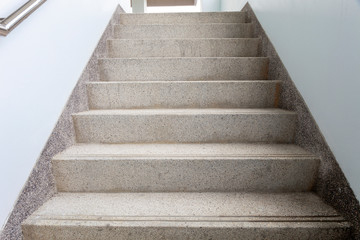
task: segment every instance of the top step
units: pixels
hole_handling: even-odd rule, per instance
[[[245,23],[246,21],[247,12],[202,12],[200,13],[151,13],[129,14],[119,14],[119,18],[117,19],[116,24],[132,24],[136,25],[149,24],[192,24],[215,23]]]

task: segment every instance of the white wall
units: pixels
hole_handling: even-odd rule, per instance
[[[97,42],[111,17],[116,7],[120,3],[124,10],[131,12],[128,0],[78,0],[74,1],[70,0],[53,1],[49,0],[6,37],[0,37],[0,150],[0,226],[5,223],[6,218],[11,211],[15,201],[30,173],[62,111],[64,106],[82,71],[96,46]],[[1,0],[1,5],[12,4],[14,0]]]
[[[258,18],[274,45],[297,87],[303,97],[337,159],[358,199],[360,199],[360,0],[248,0]],[[223,11],[230,11],[240,10],[245,4],[246,0],[222,0],[221,6]]]
[[[245,5],[246,1],[240,0],[219,0],[221,1],[220,4],[221,11],[240,11],[244,5]]]
[[[1,1],[0,2],[0,18],[5,18],[9,16],[12,13],[26,3],[26,1],[22,0],[3,0]]]
[[[222,0],[199,0],[197,1],[201,1],[202,9],[203,12],[214,12],[219,11],[221,10],[220,6],[221,8],[220,1]]]

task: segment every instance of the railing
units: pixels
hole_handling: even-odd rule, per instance
[[[33,12],[42,4],[47,0],[30,0],[27,2],[9,16],[5,18],[1,19],[0,17],[0,35],[5,36],[6,36],[19,24],[25,19]]]

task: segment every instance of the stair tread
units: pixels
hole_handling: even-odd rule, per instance
[[[210,115],[225,114],[267,114],[265,115],[277,114],[296,115],[296,112],[275,108],[254,109],[250,108],[241,108],[237,109],[235,108],[231,109],[227,108],[200,108],[202,109],[194,108],[182,109],[177,109],[110,109],[92,110],[76,113],[72,116],[85,116],[90,115],[88,116],[97,115],[207,115],[212,114]]]
[[[64,160],[82,157],[82,159],[86,159],[87,156],[90,161],[92,157],[96,156],[127,157],[145,157],[149,158],[154,157],[179,157],[181,158],[192,157],[190,158],[199,157],[207,158],[205,157],[234,157],[239,158],[243,157],[247,158],[252,157],[264,157],[271,158],[292,157],[297,158],[301,157],[306,158],[318,158],[311,153],[296,145],[290,144],[275,144],[253,143],[207,143],[201,144],[197,143],[193,144],[84,144],[78,143],[68,148],[54,157],[54,159]]]
[[[315,221],[340,222],[345,221],[333,208],[323,203],[319,197],[312,193],[221,193],[217,192],[205,193],[192,193],[181,192],[177,193],[59,193],[52,198],[36,211],[27,221],[52,220],[127,221],[190,221],[201,222],[205,221],[222,222],[252,221],[273,222]]]

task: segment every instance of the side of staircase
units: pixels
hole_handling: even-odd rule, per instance
[[[99,60],[100,81],[87,84],[90,110],[72,115],[78,143],[53,158],[53,168],[58,194],[41,207],[23,223],[24,239],[228,239],[349,239],[350,225],[332,208],[324,203],[311,191],[316,181],[319,158],[293,144],[297,119],[296,113],[278,108],[281,81],[268,78],[269,59],[258,55],[260,40],[253,37],[254,25],[246,22],[246,12],[227,13],[131,14],[120,14],[118,24],[113,26],[114,39],[108,40],[107,58]]]

